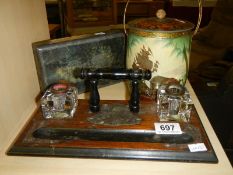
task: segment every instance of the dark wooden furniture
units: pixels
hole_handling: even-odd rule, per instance
[[[50,38],[53,39],[57,37],[59,30],[60,32],[61,26],[60,24],[49,24],[49,26]]]
[[[147,17],[154,17],[157,10],[162,8],[163,9],[165,8],[166,0],[130,0],[127,10],[126,17],[126,22],[132,20],[136,18]],[[123,23],[123,18],[125,7],[127,1],[125,0],[113,0],[113,8],[114,14],[113,12],[114,18],[114,24]]]
[[[104,26],[108,25],[113,24],[113,15],[112,4],[112,0],[98,0],[94,1],[90,0],[66,0],[65,16],[66,20],[67,23],[69,27],[85,27],[100,26]]]
[[[66,21],[69,27],[84,27],[103,26],[123,23],[123,16],[125,7],[127,0],[97,0],[93,1],[89,0],[66,0],[65,15]],[[126,17],[128,21],[137,18],[144,17],[148,17],[155,16],[155,12],[159,9],[164,8],[166,0],[131,0],[128,6]]]
[[[167,17],[175,18],[189,21],[196,25],[198,20],[199,10],[198,6],[174,6],[172,2],[173,1],[167,1],[166,7]],[[205,26],[210,22],[211,16],[214,6],[203,6],[202,9],[202,19],[200,27],[204,27]]]

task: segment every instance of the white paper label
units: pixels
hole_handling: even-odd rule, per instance
[[[198,152],[207,151],[207,149],[204,143],[198,143],[194,144],[190,144],[188,145],[190,152]]]
[[[167,134],[167,135],[171,134],[175,135],[173,134],[182,134],[182,133],[179,123],[154,123],[155,127],[155,130],[156,134]]]

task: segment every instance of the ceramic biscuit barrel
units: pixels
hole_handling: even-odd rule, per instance
[[[159,10],[156,17],[148,18],[137,19],[132,21],[128,23],[128,29],[129,27],[127,42],[127,55],[126,62],[127,68],[140,69],[149,69],[152,73],[152,77],[149,81],[145,80],[141,82],[140,87],[140,93],[147,96],[151,96],[153,90],[158,88],[159,84],[165,84],[169,82],[176,82],[184,85],[186,81],[188,76],[189,64],[189,58],[191,46],[193,24],[187,21],[180,20],[171,18],[165,18],[165,11]]]

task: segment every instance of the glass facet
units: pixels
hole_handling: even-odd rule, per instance
[[[159,115],[160,119],[161,120],[165,121],[174,120],[181,120],[189,123],[192,106],[192,101],[190,96],[188,92],[182,85],[176,84],[170,84],[168,85],[160,85],[157,92],[157,114]]]
[[[77,107],[78,103],[78,91],[76,87],[65,84],[56,84],[48,88],[44,94],[41,99],[41,105],[43,116],[44,118],[48,119],[71,118],[73,117]]]

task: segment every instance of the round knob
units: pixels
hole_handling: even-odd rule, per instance
[[[161,9],[159,9],[156,13],[156,17],[159,19],[164,19],[166,15],[166,14],[165,10]]]

